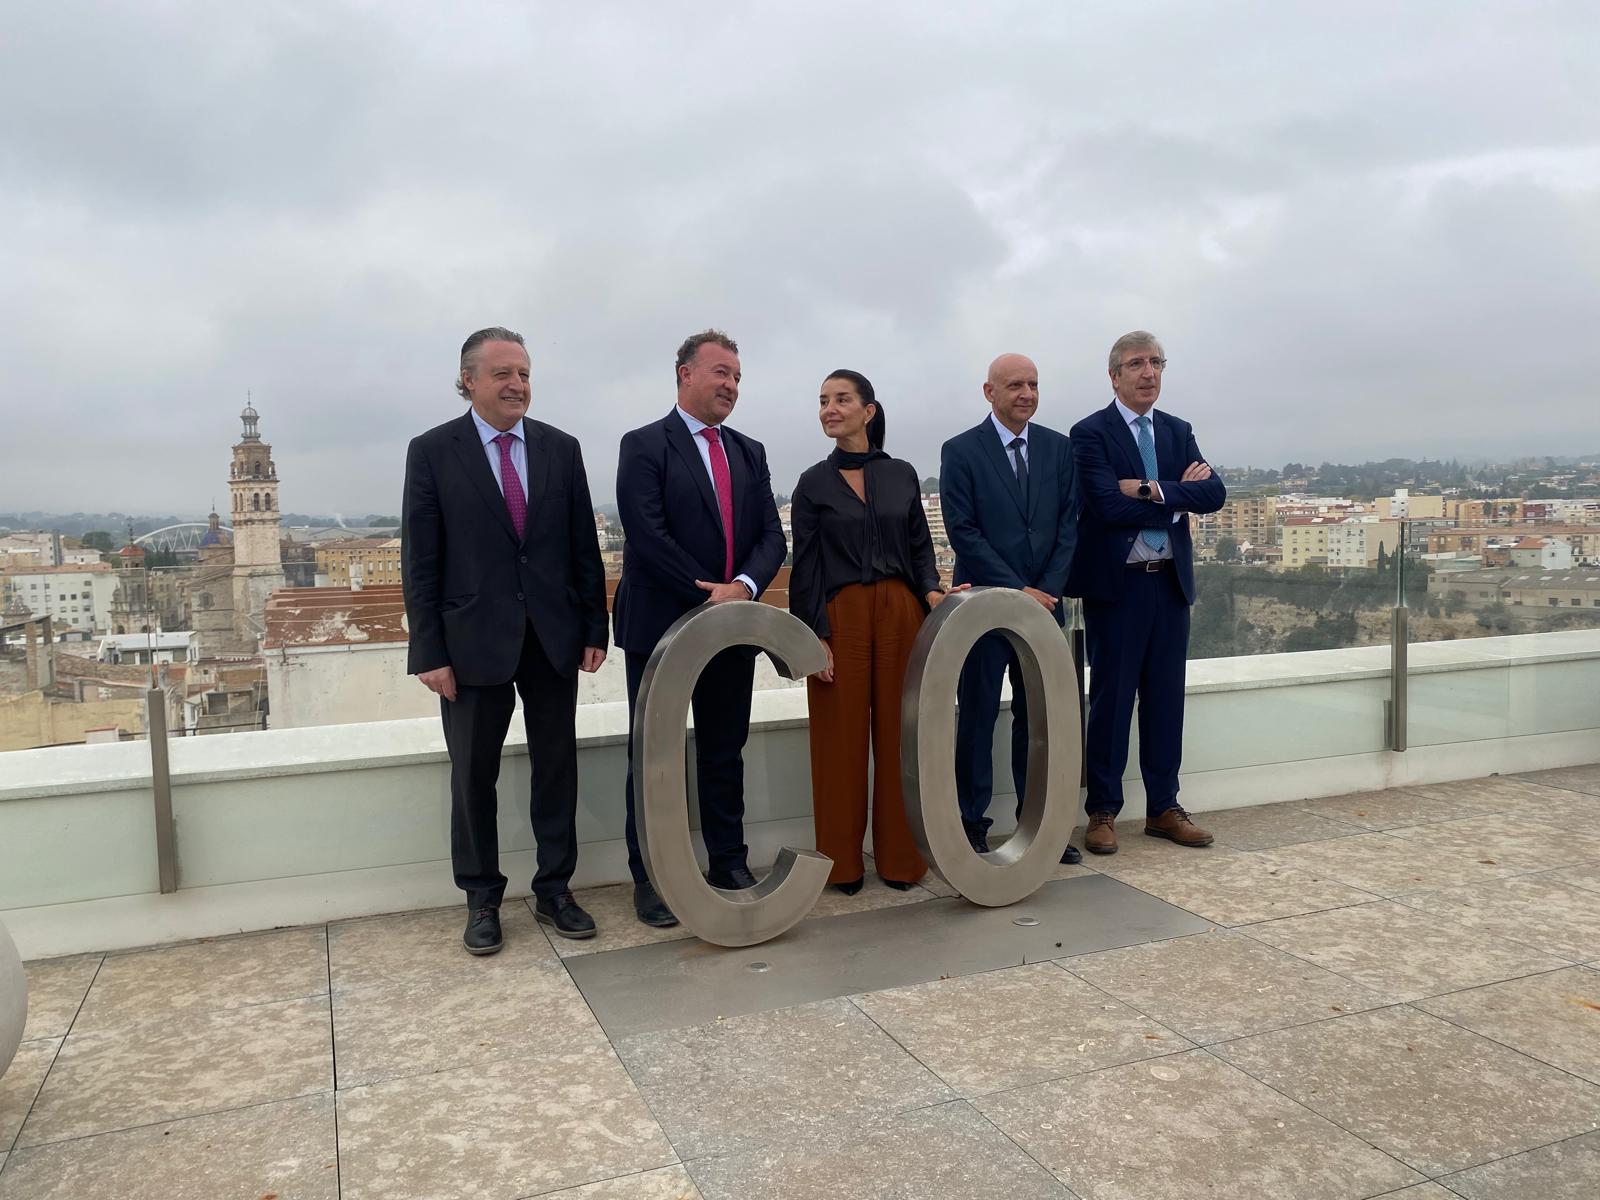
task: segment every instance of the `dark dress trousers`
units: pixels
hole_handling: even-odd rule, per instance
[[[1067,436],[1030,421],[1028,433],[1028,480],[1024,489],[992,419],[986,418],[979,425],[947,441],[942,449],[940,488],[946,531],[957,557],[953,583],[1016,588],[1032,587],[1058,598],[1064,594],[1076,539],[1075,465]],[[1012,772],[1019,803],[1026,790],[1027,728],[1026,698],[1016,657],[1002,634],[983,637],[970,654],[958,686],[956,781],[963,821],[970,837],[986,833],[991,823],[987,813],[993,790],[993,730],[999,710],[1002,681],[1009,668],[1012,685]],[[1065,606],[1058,605],[1053,615],[1058,625],[1065,623]]]
[[[1114,402],[1075,425],[1070,432],[1081,498],[1079,541],[1067,592],[1083,599],[1090,692],[1086,736],[1087,812],[1119,812],[1123,804],[1122,776],[1127,761],[1131,723],[1136,698],[1139,716],[1141,773],[1147,796],[1147,815],[1154,816],[1176,805],[1181,758],[1189,610],[1196,596],[1189,521],[1172,521],[1174,513],[1211,513],[1221,508],[1227,495],[1221,476],[1190,483],[1178,482],[1189,463],[1204,461],[1188,423],[1156,408],[1150,412],[1163,504],[1123,496],[1117,481],[1146,477],[1135,437]],[[1134,543],[1142,529],[1166,530],[1173,559],[1156,572],[1128,566]]]
[[[626,832],[630,869],[636,883],[648,880],[638,842],[634,812],[632,727],[636,697],[650,654],[670,624],[708,598],[695,581],[724,582],[726,547],[716,492],[688,427],[675,407],[667,416],[622,436],[617,475],[618,509],[625,537],[623,570],[613,606],[616,643],[625,653],[630,736],[629,769],[625,786]],[[739,647],[720,653],[708,663],[692,696],[702,832],[713,872],[748,866],[743,836],[743,749],[748,736],[755,649]],[[734,576],[749,576],[759,592],[768,587],[788,552],[772,491],[763,445],[724,426],[718,427],[730,474],[734,519]]]
[[[575,438],[539,421],[522,420],[528,475],[524,537],[518,538],[470,412],[412,439],[408,451],[402,518],[402,576],[409,629],[408,671],[414,675],[449,665],[457,683],[457,701],[441,700],[442,723],[451,760],[452,856],[456,882],[474,908],[500,904],[507,882],[499,870],[496,787],[502,746],[520,691],[532,769],[531,821],[537,842],[537,869],[532,890],[542,898],[566,891],[577,861],[576,831],[577,763],[574,726],[578,669],[584,648],[608,645],[604,574],[581,451]]]

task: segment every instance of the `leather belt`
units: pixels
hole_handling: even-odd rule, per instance
[[[1152,560],[1127,562],[1126,566],[1128,570],[1150,573],[1158,572],[1171,564],[1172,559],[1156,559]]]

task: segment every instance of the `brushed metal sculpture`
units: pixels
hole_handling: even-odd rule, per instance
[[[1033,894],[1054,872],[1077,820],[1082,750],[1079,737],[1079,689],[1069,646],[1061,630],[1038,603],[1015,589],[977,588],[947,597],[924,622],[912,651],[902,701],[902,771],[904,796],[913,836],[922,855],[952,887],[973,904],[1007,906]],[[969,651],[981,636],[1000,631],[1017,651],[1028,702],[1028,777],[1016,832],[1000,848],[981,855],[971,848],[962,827],[953,771],[957,681]]]
[[[3,923],[0,923],[0,1077],[5,1074],[20,1044],[26,1021],[28,1002],[27,982],[18,951]]]
[[[832,860],[813,850],[783,848],[770,874],[754,888],[739,891],[714,888],[700,873],[690,836],[685,760],[686,726],[693,690],[705,665],[718,653],[733,646],[755,646],[769,652],[782,675],[797,680],[826,667],[826,651],[811,630],[795,617],[769,605],[747,601],[702,606],[673,623],[651,654],[636,698],[635,753],[636,816],[646,871],[659,896],[691,932],[707,942],[730,947],[755,945],[780,935],[809,913],[826,883]]]

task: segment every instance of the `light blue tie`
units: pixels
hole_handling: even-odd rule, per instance
[[[1149,416],[1141,415],[1136,418],[1135,423],[1138,429],[1137,442],[1146,479],[1155,480],[1159,476]],[[1165,551],[1168,543],[1168,533],[1161,529],[1143,529],[1140,534],[1141,541],[1152,550],[1159,552]]]

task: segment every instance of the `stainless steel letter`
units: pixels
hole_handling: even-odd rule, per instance
[[[1019,590],[978,588],[946,598],[924,623],[913,647],[902,700],[902,776],[907,814],[918,849],[945,880],[968,900],[984,906],[1003,906],[1027,898],[1051,877],[1068,842],[1079,812],[1078,791],[1081,767],[1078,685],[1066,637],[1042,607]],[[951,759],[955,738],[955,688],[968,652],[982,635],[1003,632],[1017,653],[1027,694],[1029,736],[1027,787],[1016,833],[995,851],[981,856],[972,850],[962,827]]]
[[[704,667],[717,653],[735,646],[756,646],[771,653],[779,670],[788,678],[800,678],[826,667],[826,652],[812,631],[796,617],[757,601],[704,605],[679,619],[668,629],[652,653],[636,697],[634,782],[636,822],[647,874],[659,895],[691,932],[708,942],[731,947],[754,945],[777,937],[808,914],[826,883],[832,860],[816,851],[783,847],[771,873],[752,890],[725,890],[712,887],[701,874],[695,858],[690,833],[685,765],[686,726],[693,691]]]

